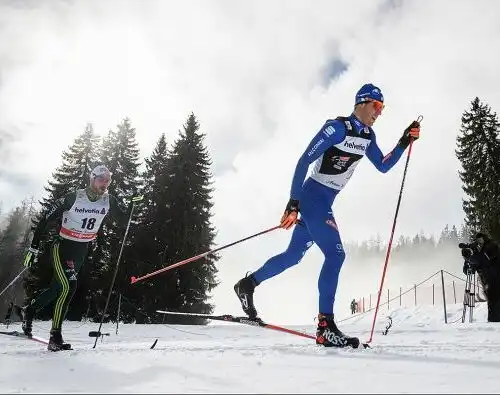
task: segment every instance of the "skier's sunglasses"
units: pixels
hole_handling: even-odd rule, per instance
[[[380,101],[372,99],[368,99],[364,102],[371,102],[373,105],[377,113],[381,113],[382,111],[385,107],[385,105]]]
[[[101,185],[109,185],[111,182],[111,178],[108,176],[98,175],[100,176],[95,176],[94,179],[95,183]]]

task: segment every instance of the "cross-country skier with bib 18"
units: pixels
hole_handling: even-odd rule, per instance
[[[119,204],[116,198],[108,193],[107,189],[111,181],[111,172],[102,164],[93,169],[90,176],[90,182],[87,188],[74,191],[67,194],[56,202],[45,217],[41,219],[34,233],[31,245],[25,258],[25,265],[30,266],[38,259],[40,238],[50,223],[60,220],[60,229],[50,249],[50,260],[53,267],[53,278],[49,288],[40,290],[37,295],[26,303],[21,309],[23,320],[22,328],[25,335],[32,336],[32,321],[36,312],[55,300],[48,350],[57,351],[71,349],[70,344],[64,342],[61,332],[62,324],[77,286],[77,276],[87,255],[89,243],[95,239],[105,216],[109,214],[121,227],[126,227],[128,220],[128,214]]]
[[[340,117],[326,122],[310,143],[298,161],[292,181],[290,198],[280,222],[283,228],[288,229],[296,223],[288,248],[280,254],[272,257],[259,269],[237,282],[234,287],[245,313],[251,318],[257,318],[257,313],[253,299],[254,290],[256,286],[300,262],[307,250],[316,243],[324,255],[325,259],[318,279],[319,299],[318,325],[316,335],[316,343],[328,347],[359,347],[359,338],[347,336],[338,329],[334,319],[333,309],[339,275],[345,256],[337,224],[331,207],[336,197],[350,179],[356,167],[365,155],[380,172],[384,173],[388,171],[396,164],[411,141],[419,138],[420,124],[415,120],[406,128],[394,149],[384,156],[378,146],[372,127],[384,108],[384,98],[380,89],[372,84],[364,84],[356,94],[354,110],[350,117]],[[314,168],[310,176],[305,180],[309,167],[314,161]],[[302,216],[298,222],[299,211]]]

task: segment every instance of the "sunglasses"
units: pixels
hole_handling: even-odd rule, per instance
[[[111,178],[107,176],[95,176],[94,181],[98,184],[102,184],[100,185],[107,184],[109,185],[111,182]]]
[[[366,102],[368,102],[372,103],[377,113],[381,113],[382,111],[385,107],[384,103],[377,100],[371,99],[367,99]]]

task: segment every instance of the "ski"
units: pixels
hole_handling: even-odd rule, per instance
[[[29,337],[23,333],[16,331],[0,331],[0,334],[12,336],[20,338],[34,341],[47,345],[49,344],[49,341],[43,338],[37,336],[33,336]]]
[[[264,322],[261,318],[251,319],[245,316],[235,316],[228,314],[218,315],[214,315],[199,313],[171,312],[173,311],[156,310],[157,313],[169,315],[188,316],[220,321],[229,322],[264,328],[267,329],[283,332],[302,337],[314,340],[316,340],[316,336],[284,327],[271,324]],[[366,343],[359,343],[364,348],[370,348],[370,346]]]
[[[156,312],[158,313],[170,315],[188,316],[220,321],[236,323],[247,325],[260,327],[277,331],[279,331],[315,340],[316,338],[315,336],[302,332],[279,326],[266,323],[259,318],[253,319],[246,317],[234,316],[229,314],[219,315],[214,315],[198,313],[193,313],[175,312],[169,311],[157,310]]]

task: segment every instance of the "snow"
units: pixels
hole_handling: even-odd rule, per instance
[[[475,322],[461,323],[462,304],[447,305],[449,323],[445,325],[442,307],[426,306],[380,311],[371,350],[344,350],[323,348],[304,338],[260,328],[226,323],[202,326],[142,325],[119,325],[119,335],[115,335],[116,324],[105,324],[102,331],[111,333],[93,347],[94,341],[87,333],[98,328],[98,323],[65,322],[63,334],[75,350],[56,353],[48,352],[43,345],[32,341],[0,335],[0,392],[5,393],[97,393],[330,393],[334,392],[351,393],[496,393],[500,387],[500,323],[486,323],[486,306],[481,302],[474,310]],[[363,341],[368,339],[373,317],[371,313],[347,317],[338,324],[345,333],[358,335]],[[35,334],[46,337],[51,322],[35,322]],[[310,325],[293,325],[292,328],[313,333],[315,328],[312,319]],[[392,316],[393,324],[386,336],[381,334],[387,323],[387,315]],[[19,330],[21,325],[13,324],[8,330]],[[155,339],[159,339],[155,349],[149,349]],[[280,325],[269,317],[269,323]]]

